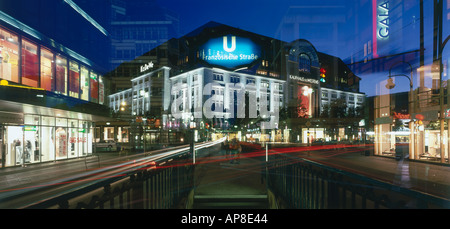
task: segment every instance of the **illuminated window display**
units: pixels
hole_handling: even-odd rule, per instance
[[[78,121],[76,120],[70,120],[69,123],[69,129],[68,127],[69,133],[69,145],[68,143],[69,158],[73,158],[79,156],[77,155],[78,149]]]
[[[40,162],[40,140],[39,142],[40,136],[40,118],[39,116],[31,115],[27,115],[24,120],[25,124],[23,128],[24,138],[24,146],[23,151],[27,157],[27,159],[26,163],[33,163]]]
[[[68,72],[67,67],[67,61],[64,57],[58,56],[56,58],[56,79],[55,92],[60,93],[64,95],[67,95],[67,82],[68,78],[67,76]]]
[[[298,108],[298,117],[303,118],[308,118],[312,115],[311,110],[311,98],[312,90],[310,87],[306,86],[299,86],[298,91],[298,103],[299,101]]]
[[[55,137],[54,133],[55,119],[54,117],[49,117],[43,116],[42,118],[41,137],[41,153],[40,151],[42,163],[43,162],[50,161],[54,161],[55,159]]]
[[[91,71],[90,78],[90,86],[91,84],[90,90],[91,98],[91,102],[98,102],[99,97],[98,86],[99,88],[98,79],[98,75],[96,73],[92,73]]]
[[[23,131],[21,126],[7,126],[6,129],[5,137],[6,141],[6,149],[7,153],[6,161],[5,165],[8,166],[20,165],[27,161],[28,159],[27,155],[23,155]]]
[[[56,159],[63,159],[67,158],[68,143],[67,126],[67,119],[65,119],[57,118],[56,120],[55,141]]]
[[[89,155],[93,152],[92,145],[93,139],[93,126],[91,122],[82,120],[77,120],[35,115],[24,115],[24,125],[5,126],[0,140],[4,139],[5,149],[4,155],[5,163],[5,167],[25,165],[31,163],[38,163],[64,159],[81,157]]]
[[[28,86],[34,87],[38,87],[61,94],[97,103],[104,104],[104,79],[98,74],[91,72],[88,66],[81,66],[76,60],[71,60],[44,47],[40,47],[36,44],[26,39],[22,39],[6,30],[0,28],[0,79],[3,79]],[[21,45],[21,49],[19,53],[19,42]],[[19,72],[19,63],[21,63],[21,68]]]
[[[22,40],[22,84],[29,86],[36,87],[38,87],[39,81],[39,59],[37,51],[38,50],[37,45],[34,44],[25,40]]]
[[[79,66],[76,62],[72,61],[70,61],[69,70],[69,77],[70,75],[69,84],[69,95],[72,97],[79,98],[80,82]]]
[[[88,147],[93,145],[92,144],[92,132],[91,123],[84,121],[79,121],[78,137],[77,141],[79,145],[78,148],[79,149],[78,154],[81,158],[81,156],[85,156],[89,154],[92,154],[92,147]]]
[[[80,94],[81,92],[80,99],[82,99],[88,101],[89,101],[89,81],[90,83],[89,76],[89,71],[85,66],[81,67],[80,84]]]
[[[42,88],[48,91],[54,91],[53,74],[54,63],[53,59],[54,57],[53,53],[45,49],[41,49],[41,88]]]
[[[14,82],[19,83],[19,70],[18,66],[19,60],[19,47],[18,36],[15,35],[5,30],[0,29],[0,78]]]

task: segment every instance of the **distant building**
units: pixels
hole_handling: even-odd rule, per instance
[[[323,104],[329,103],[334,100],[333,94],[345,95],[345,107],[356,108],[362,106],[364,95],[359,92],[359,78],[352,73],[339,58],[320,53],[306,40],[298,40],[288,43],[218,23],[211,22],[178,39],[172,39],[131,62],[118,67],[123,68],[135,67],[141,74],[130,79],[134,86],[130,89],[109,96],[110,105],[116,112],[120,112],[120,104],[132,104],[127,114],[139,116],[137,120],[151,116],[159,118],[161,132],[182,132],[189,129],[191,121],[197,123],[199,139],[208,137],[205,133],[215,138],[227,133],[243,138],[269,141],[296,141],[296,134],[306,136],[307,132],[302,133],[302,127],[307,128],[308,121],[312,125],[324,124],[317,121],[320,116]],[[238,96],[239,90],[233,87],[237,82],[244,85],[246,107],[245,114],[246,119],[238,118],[239,101],[243,98]],[[211,110],[213,117],[206,117],[204,106],[206,102],[212,102]],[[149,63],[142,61],[149,56],[153,58]],[[173,104],[179,99],[181,105],[174,108]],[[322,93],[329,93],[330,97],[322,98]],[[163,46],[168,52],[158,52]],[[162,108],[159,113],[155,112],[158,105]],[[205,87],[211,83],[212,87],[204,91]],[[256,115],[249,116],[253,108]],[[325,75],[321,76],[323,69],[327,69]],[[154,86],[154,82],[161,82],[158,86]],[[179,115],[175,115],[173,111],[180,111]],[[124,97],[131,93],[131,97]],[[256,100],[251,100],[253,95]],[[317,135],[312,135],[311,140]]]

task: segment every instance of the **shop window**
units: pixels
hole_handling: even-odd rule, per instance
[[[68,156],[69,158],[73,158],[78,156],[78,140],[79,142],[78,135],[78,121],[76,120],[69,120],[68,137]]]
[[[332,92],[331,95],[332,100],[333,99],[337,99],[337,93],[336,92]]]
[[[25,125],[23,129],[24,135],[23,151],[25,158],[25,163],[36,163],[40,162],[40,141],[39,134],[40,136],[40,131],[39,131],[41,127],[38,125]],[[39,124],[38,120],[35,124]]]
[[[54,91],[53,75],[54,63],[53,58],[54,60],[54,54],[51,52],[45,49],[41,49],[41,88],[42,88],[48,91]]]
[[[56,75],[55,92],[65,95],[67,95],[67,82],[68,78],[67,61],[64,57],[58,56],[56,58]]]
[[[63,159],[67,158],[68,141],[67,140],[67,132],[66,128],[62,127],[57,127],[55,133],[55,143],[56,159]]]
[[[78,63],[74,62],[75,61],[70,61],[69,70],[69,94],[70,96],[75,98],[79,98],[80,84],[80,80],[79,67]]]
[[[15,35],[5,30],[0,29],[0,78],[3,79],[14,82],[19,83],[19,70],[18,66],[19,60],[19,49],[18,36]]]
[[[43,162],[51,161],[55,160],[55,135],[54,130],[55,132],[55,127],[46,126],[42,126],[41,128],[40,137],[40,147],[39,154],[40,152],[41,162]],[[53,120],[53,124],[54,122],[54,118],[52,117],[48,117]],[[44,116],[43,119],[44,121]]]
[[[6,153],[7,157],[5,159],[5,164],[6,166],[10,166],[19,165],[29,160],[29,157],[23,155],[23,128],[20,126],[7,126],[6,129]]]
[[[81,67],[80,84],[80,93],[81,93],[80,97],[82,100],[89,101],[89,71],[87,68],[83,67]]]
[[[93,102],[98,103],[99,96],[98,89],[99,84],[98,83],[98,75],[95,73],[91,72],[90,75],[90,101]]]
[[[114,127],[104,127],[104,135],[103,139],[106,140],[114,140]]]

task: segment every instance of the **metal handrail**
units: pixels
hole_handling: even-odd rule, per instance
[[[445,209],[450,208],[450,200],[418,191],[402,187],[389,183],[359,174],[352,173],[303,158],[295,158],[286,154],[281,154],[273,153],[269,162],[269,189],[277,196],[282,199],[286,208],[368,208],[370,202],[373,208],[443,208]],[[357,196],[361,198],[354,198]]]

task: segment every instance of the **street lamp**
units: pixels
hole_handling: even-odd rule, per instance
[[[415,101],[412,100],[413,96],[413,69],[410,63],[404,61],[401,61],[394,63],[389,70],[389,78],[387,81],[386,88],[390,90],[391,89],[392,89],[396,86],[394,82],[393,81],[392,77],[400,76],[404,76],[405,77],[409,80],[410,84],[410,94],[409,103],[412,111],[410,111],[410,115],[411,114],[416,111],[415,110],[414,108],[415,108],[414,104],[410,105]],[[405,74],[396,74],[392,75],[391,72],[392,68],[399,63],[405,63],[409,65],[410,69],[410,76],[409,76]]]
[[[410,91],[408,101],[409,99],[410,115],[410,130],[411,134],[410,141],[412,144],[412,136],[414,133],[412,122],[413,118],[412,115],[415,111],[415,104],[413,100],[413,69],[410,63],[404,61],[401,61],[394,63],[389,70],[389,78],[387,81],[386,88],[390,90],[394,88],[396,86],[394,82],[393,81],[392,77],[400,76],[404,76],[405,77],[409,80],[410,84]],[[405,74],[398,74],[392,75],[391,72],[392,68],[399,63],[405,63],[409,65],[410,69],[410,76],[409,76]],[[410,144],[410,154],[413,149],[414,149]],[[414,153],[413,151],[414,155],[415,157],[415,151]]]
[[[196,128],[196,124],[192,115],[190,118],[190,135],[191,133],[190,140],[190,152],[192,153],[193,157],[193,164],[197,163],[196,162],[195,148],[194,137],[194,129]]]

